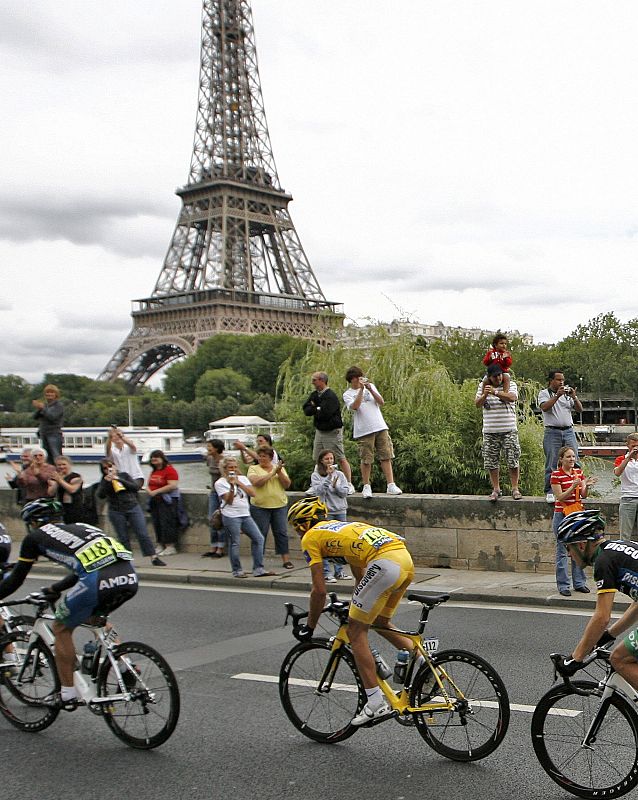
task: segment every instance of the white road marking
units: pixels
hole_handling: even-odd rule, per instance
[[[233,679],[267,683],[279,683],[279,676],[250,673],[239,673],[232,676]],[[527,713],[533,713],[536,707],[532,705],[514,703],[510,703],[510,707],[511,711]],[[549,711],[549,715],[577,717],[581,712],[576,710],[562,709],[553,709]],[[358,690],[356,686],[344,684],[333,684],[331,688],[341,691],[356,693]],[[298,686],[304,686],[313,687],[316,683],[308,680],[291,678],[288,683]],[[478,707],[498,708],[498,703],[491,701],[473,701],[473,704]],[[443,698],[434,698],[434,702],[442,702]]]
[[[151,588],[212,592],[266,595],[293,598],[308,598],[310,591],[265,589],[246,587],[241,588],[230,586],[216,586],[181,583],[157,582],[145,580],[143,586]],[[464,608],[515,611],[539,614],[545,614],[567,616],[565,615],[588,617],[592,616],[592,610],[583,609],[555,608],[545,606],[523,605],[470,601],[453,601],[438,607],[447,609]],[[417,602],[402,600],[401,605],[421,605]],[[439,590],[443,593],[452,593],[459,590]],[[614,612],[611,617],[618,618],[623,614]]]

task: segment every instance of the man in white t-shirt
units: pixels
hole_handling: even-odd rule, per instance
[[[110,426],[106,444],[106,454],[113,462],[118,472],[126,472],[141,488],[144,483],[144,476],[137,455],[137,448],[133,441],[129,438],[117,427]]]
[[[363,486],[361,495],[365,498],[371,497],[372,493],[370,478],[375,452],[387,482],[387,494],[398,495],[403,493],[394,481],[392,465],[394,454],[391,438],[380,408],[385,401],[373,383],[369,381],[359,367],[354,366],[348,369],[345,377],[351,388],[343,392],[344,403],[353,414],[353,438],[359,446],[360,468]]]
[[[621,495],[619,509],[620,534],[623,539],[635,539],[634,535],[638,529],[638,433],[633,433],[628,436],[627,441],[628,452],[623,456],[619,456],[615,459],[613,471],[615,476],[620,478]]]

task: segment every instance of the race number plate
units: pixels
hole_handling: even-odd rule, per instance
[[[422,642],[425,651],[431,654],[437,652],[439,647],[439,640],[436,638],[429,638],[427,639],[423,639]]]
[[[120,542],[109,537],[102,537],[92,540],[75,554],[86,572],[91,572],[102,568],[116,562],[119,557],[129,561],[131,555]]]

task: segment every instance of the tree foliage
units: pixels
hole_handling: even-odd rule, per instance
[[[391,339],[380,329],[372,346],[364,353],[343,346],[324,351],[309,347],[305,357],[296,364],[284,364],[281,375],[281,398],[276,407],[277,419],[287,422],[286,434],[277,447],[284,453],[295,488],[306,488],[313,468],[311,453],[314,430],[311,419],[304,416],[300,408],[311,390],[310,377],[314,371],[323,370],[329,374],[329,383],[339,396],[347,387],[344,376],[348,367],[357,363],[376,385],[384,398],[383,415],[389,426],[396,454],[394,465],[396,481],[407,492],[476,494],[486,491],[487,479],[482,465],[481,446],[482,413],[473,403],[479,379],[469,379],[460,384],[454,381],[445,367],[424,348],[416,345],[409,338]],[[530,400],[535,396],[538,386],[530,383],[525,394],[530,399],[519,404],[521,444],[523,449],[521,464],[521,482],[525,491],[531,494],[541,492],[543,470],[542,427],[534,415]],[[357,483],[360,476],[356,444],[351,439],[351,416],[346,412],[344,435],[347,456]],[[377,491],[385,488],[379,470],[373,470],[373,480]]]
[[[198,379],[195,386],[195,399],[213,398],[221,400],[227,397],[236,397],[238,401],[250,401],[254,394],[251,388],[251,382],[249,377],[238,372],[231,368],[221,368],[219,369],[207,369]]]
[[[274,398],[278,372],[281,365],[288,358],[296,359],[302,355],[306,348],[306,342],[287,335],[271,335],[247,336],[227,334],[218,334],[205,341],[194,354],[168,367],[163,388],[166,395],[187,401],[195,400],[197,382],[206,371],[230,368],[249,378],[252,390],[257,394],[271,394]]]

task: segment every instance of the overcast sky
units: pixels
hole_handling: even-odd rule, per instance
[[[637,316],[635,283],[638,248],[638,91],[638,6],[630,1],[410,0],[390,4],[381,0],[252,0],[263,95],[280,182],[295,197],[289,211],[327,299],[343,302],[350,319],[409,317],[421,321],[526,331],[537,341],[556,341],[599,312],[613,310],[622,320]],[[34,382],[46,371],[97,375],[130,330],[131,299],[151,295],[181,206],[173,190],[187,182],[197,98],[201,0],[93,2],[86,0],[6,0],[0,7],[0,69],[2,181],[0,185],[0,321],[3,338],[0,374],[17,373]]]

